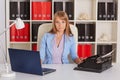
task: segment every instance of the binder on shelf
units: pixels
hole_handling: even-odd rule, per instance
[[[10,2],[10,11],[9,9],[10,13],[10,20],[15,20],[17,18],[18,14],[18,3],[16,2]]]
[[[20,2],[20,18],[23,20],[29,20],[30,18],[30,2]]]
[[[117,17],[118,13],[117,15],[118,11],[118,6],[116,2],[114,2],[115,8],[115,20],[117,20]]]
[[[52,6],[51,8],[51,2],[41,2],[41,9],[42,19],[40,20],[51,20],[51,10]]]
[[[40,20],[41,18],[41,14],[42,16],[41,11],[41,4],[40,3],[42,2],[32,2],[32,20]]]
[[[52,2],[32,2],[32,20],[51,20],[52,12],[52,8],[51,10],[52,6]]]
[[[52,18],[52,3],[50,2],[46,2],[46,20],[51,20]]]
[[[29,23],[25,23],[25,28],[18,30],[16,28],[14,24],[10,29],[10,41],[13,42],[26,42],[30,41],[30,27]]]
[[[97,15],[98,20],[106,20],[107,16],[106,15],[106,3],[104,2],[98,2],[98,13],[97,11],[98,15],[98,17]]]
[[[37,51],[37,44],[32,44],[32,49],[33,51]]]
[[[74,3],[72,2],[65,2],[65,10],[68,16],[69,20],[73,20],[74,18]]]
[[[16,41],[16,28],[14,24],[11,28],[10,26],[10,41]]]
[[[95,41],[95,24],[94,23],[90,23],[88,24],[84,24],[86,25],[85,28],[85,41]]]
[[[58,11],[63,11],[63,2],[54,2],[54,13]]]
[[[78,29],[78,42],[81,41],[85,41],[85,24],[76,24],[76,25]]]
[[[91,56],[92,54],[92,44],[78,44],[78,57],[81,58],[86,58]]]
[[[37,41],[38,29],[41,24],[32,24],[32,41],[35,42]]]
[[[115,6],[114,2],[107,2],[107,20],[115,20]]]
[[[40,2],[41,4],[41,19],[39,20],[46,20],[46,10],[47,12],[46,2]]]
[[[78,41],[95,41],[95,24],[93,23],[79,23],[81,24],[76,24],[76,25],[78,29]]]
[[[24,35],[23,33],[24,38],[23,36],[24,39],[22,40],[27,42],[30,41],[30,24],[29,23],[25,23],[25,29],[23,29]]]
[[[102,55],[104,55],[112,51],[112,43],[111,45],[103,44],[104,45],[100,44],[102,45],[97,45],[97,54],[101,56]]]

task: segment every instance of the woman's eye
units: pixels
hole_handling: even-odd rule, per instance
[[[61,21],[59,21],[54,22],[57,24],[64,24],[66,22],[64,21],[59,22]]]
[[[62,23],[65,23],[65,21],[62,21]]]
[[[56,21],[55,23],[60,23]]]

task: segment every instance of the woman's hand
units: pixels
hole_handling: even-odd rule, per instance
[[[73,61],[77,64],[82,64],[80,63],[84,62],[85,59],[83,58],[77,58]]]

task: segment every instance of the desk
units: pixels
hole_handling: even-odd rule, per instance
[[[57,71],[49,74],[47,74],[43,76],[29,74],[16,72],[16,76],[13,78],[4,78],[0,77],[0,80],[120,80],[120,64],[117,64],[117,63],[113,65],[114,66],[109,69],[101,73],[88,72],[84,71],[77,71],[72,69],[77,66],[75,65],[77,64],[55,64],[57,65],[53,64],[43,65],[44,67],[51,68],[55,68],[56,70]]]

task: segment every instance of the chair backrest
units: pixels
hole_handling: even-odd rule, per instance
[[[44,34],[44,33],[49,32],[52,28],[52,23],[45,23],[41,25],[40,24],[38,31],[37,45],[37,49],[39,52],[40,46],[41,39]],[[77,47],[78,37],[78,32],[77,27],[71,24],[70,23],[70,28],[74,36],[76,43],[76,49],[77,51]],[[70,60],[69,58],[70,62],[72,62],[71,59]]]

